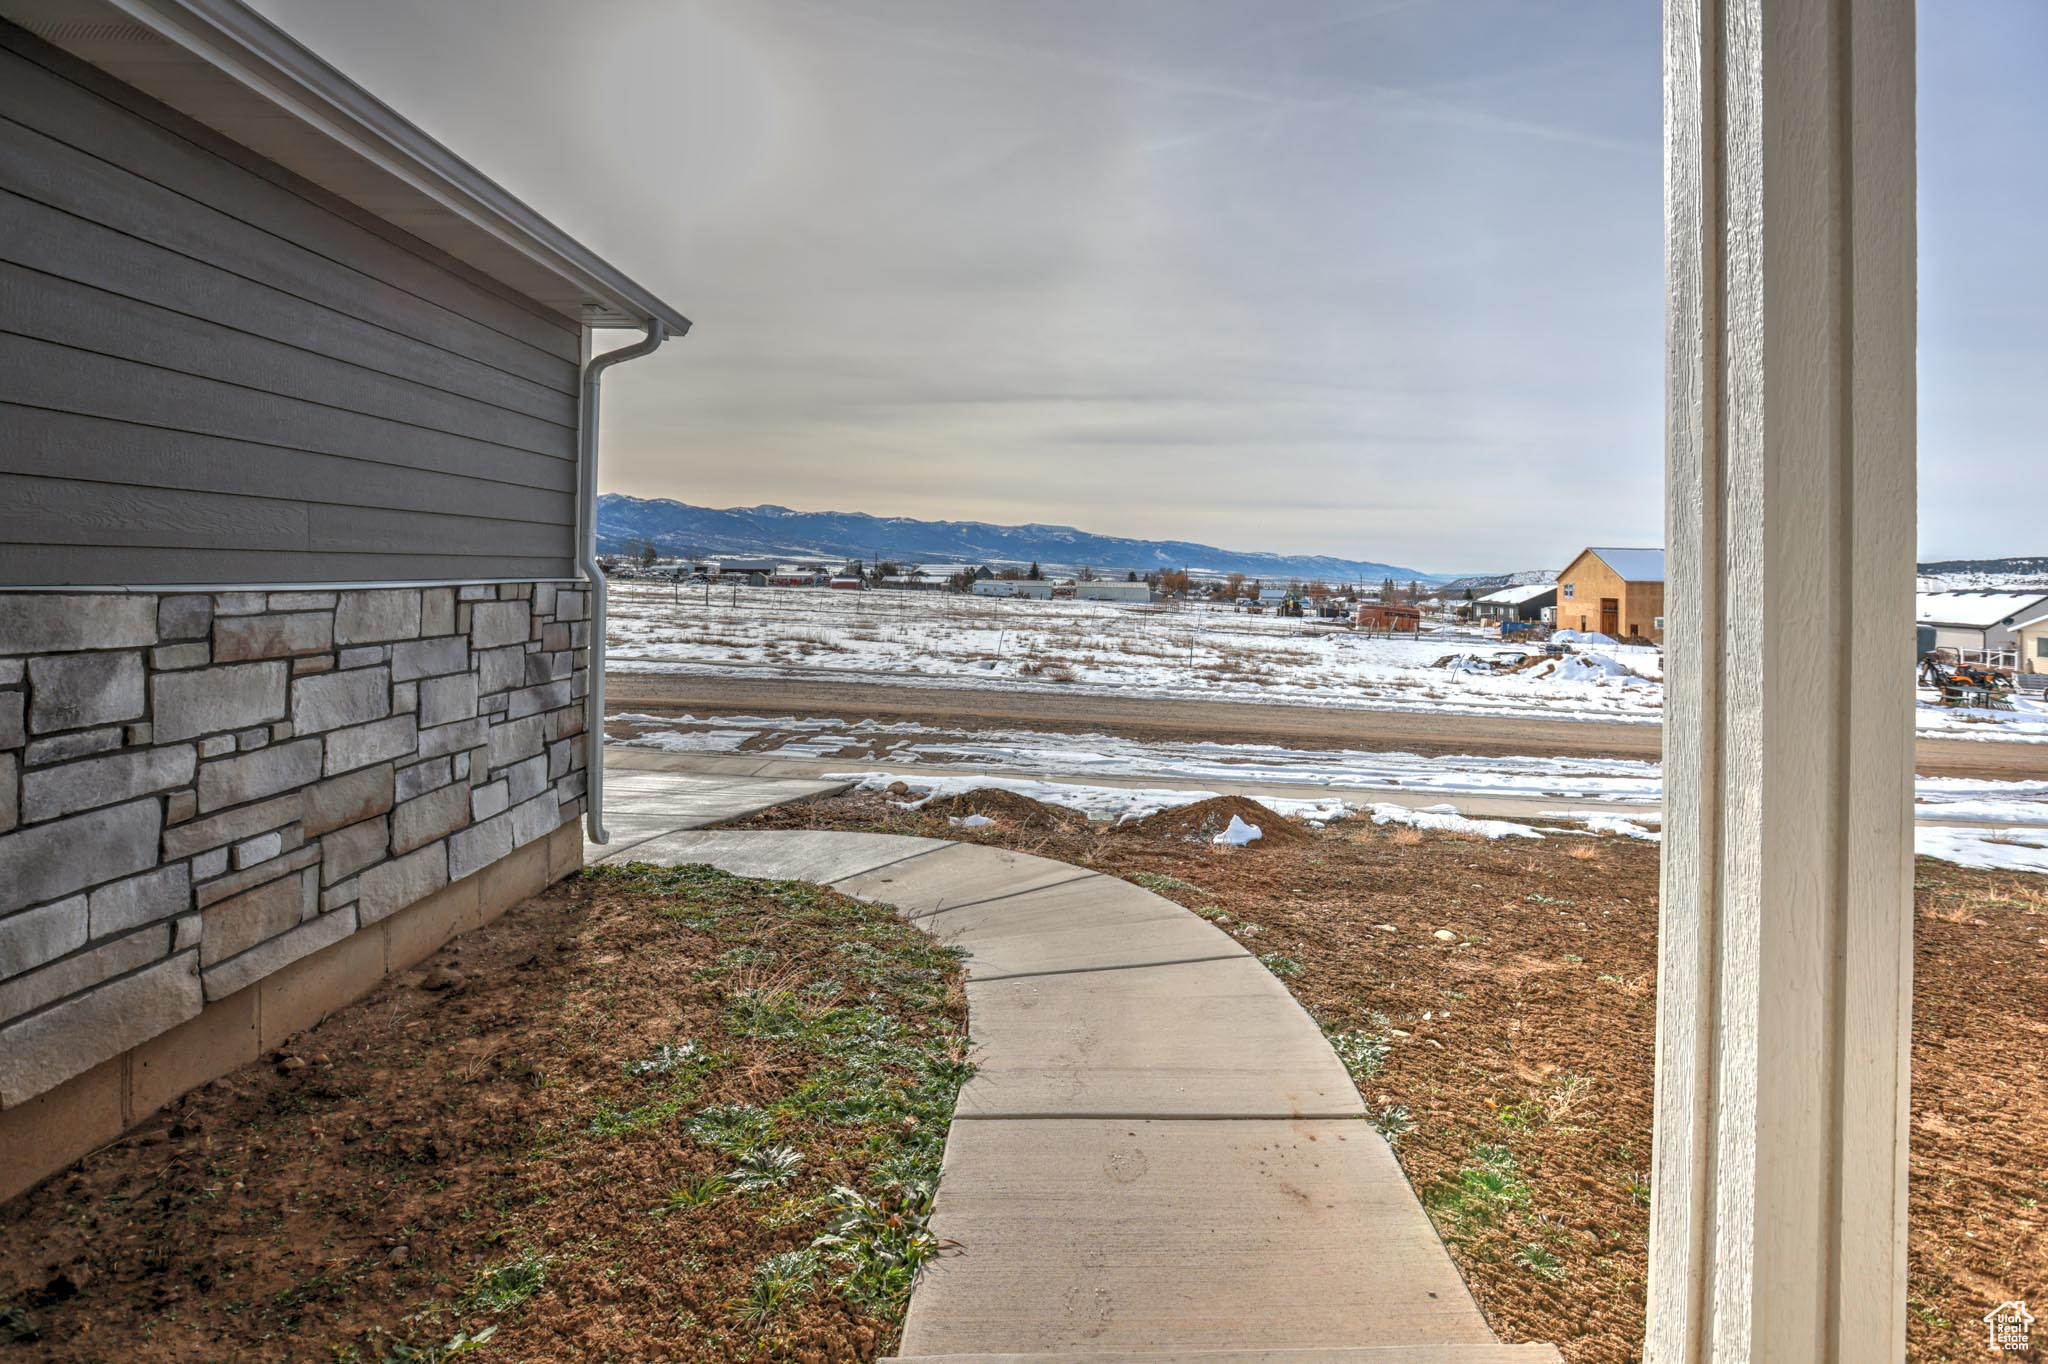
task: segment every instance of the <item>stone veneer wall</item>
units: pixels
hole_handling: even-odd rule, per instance
[[[188,1021],[300,960],[329,949],[540,841],[565,848],[583,808],[588,599],[582,584],[514,584],[194,594],[0,594],[0,1112],[15,1108]]]

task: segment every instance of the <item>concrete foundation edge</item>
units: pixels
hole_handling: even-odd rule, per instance
[[[185,1093],[243,1066],[365,995],[388,977],[409,969],[461,934],[479,927],[583,866],[581,822],[571,821],[551,834],[228,996],[208,1004],[198,1015],[0,1115],[0,1203],[13,1198],[121,1136]]]

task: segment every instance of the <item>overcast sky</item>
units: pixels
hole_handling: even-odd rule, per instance
[[[689,338],[608,378],[604,489],[719,506],[760,503],[926,517],[1073,523],[1100,532],[1380,559],[1437,571],[1558,567],[1585,543],[1652,544],[1661,538],[1662,318],[1659,5],[1648,0],[485,0],[255,0],[272,19],[696,320]],[[1927,557],[2048,552],[2048,445],[2041,437],[2048,303],[2048,96],[2048,7],[2037,0],[1953,0],[1921,6],[1921,543]]]

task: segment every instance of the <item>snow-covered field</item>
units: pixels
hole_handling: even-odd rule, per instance
[[[1347,750],[1305,750],[1273,745],[1156,741],[1018,730],[957,731],[907,722],[882,723],[785,716],[660,717],[625,714],[610,717],[619,746],[678,753],[725,754],[844,763],[829,775],[879,788],[901,780],[923,797],[994,786],[1110,819],[1136,817],[1217,794],[1203,783],[1299,791],[1297,796],[1260,798],[1285,816],[1324,821],[1355,817],[1499,837],[1537,837],[1540,832],[1516,820],[1469,818],[1449,799],[1419,809],[1373,796],[1508,798],[1576,805],[1576,810],[1543,810],[1544,818],[1572,822],[1589,832],[1654,838],[1662,796],[1661,767],[1649,762],[1565,758],[1445,756]],[[2048,783],[1921,777],[1916,787],[1917,850],[1967,865],[2048,873]]]
[[[1505,672],[1532,654],[1475,629],[1446,629],[1404,639],[1369,638],[1337,625],[1186,603],[1145,605],[976,598],[943,593],[837,592],[824,589],[682,588],[621,582],[612,588],[608,667],[615,671],[671,671],[965,688],[1042,688],[1176,699],[1277,702],[1350,708],[1657,723],[1663,710],[1662,654],[1653,648],[1586,641],[1564,660],[1542,660]],[[1922,703],[1917,722],[1922,735],[2048,742],[2048,703],[2020,698],[2012,711],[1952,711]]]
[[[1184,699],[1251,701],[1491,715],[1541,713],[1652,723],[1661,711],[1661,655],[1653,648],[1606,645],[1561,665],[1547,661],[1511,677],[1437,665],[1450,657],[1485,660],[1508,650],[1478,630],[1396,640],[1364,637],[1342,626],[1202,606],[990,599],[938,593],[838,592],[821,589],[681,589],[622,582],[612,592],[608,666],[614,670],[691,670],[983,688],[1043,687]]]

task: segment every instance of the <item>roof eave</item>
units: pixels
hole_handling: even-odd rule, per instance
[[[437,240],[432,226],[409,221],[335,183],[334,166],[280,160],[287,168],[421,237],[514,289],[537,296],[517,280],[503,278],[475,256],[492,243],[568,287],[559,298],[536,299],[573,323],[598,327],[644,327],[658,320],[672,336],[687,332],[690,320],[602,259],[278,28],[235,0],[0,0],[0,13],[126,80],[235,141],[249,143],[247,135],[180,103],[174,79],[155,89],[94,56],[84,38],[64,35],[96,19],[126,19],[307,127],[348,158],[417,195],[422,209],[437,208],[482,237],[478,252],[464,252],[461,241]],[[253,148],[278,160],[271,147]]]

